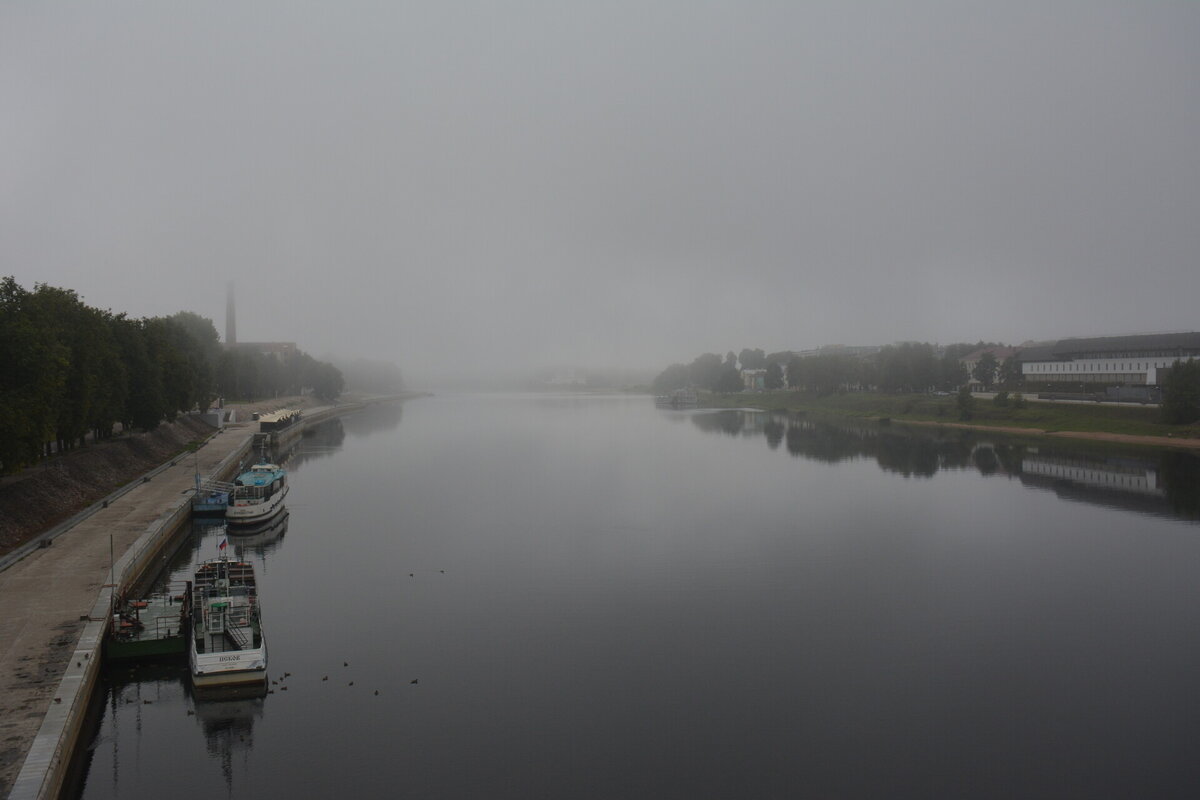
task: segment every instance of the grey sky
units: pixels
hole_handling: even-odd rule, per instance
[[[933,2],[143,3],[54,4],[10,1],[0,6],[0,273],[75,289],[91,304],[140,316],[195,310],[223,326],[225,281],[238,282],[240,339],[293,339],[309,352],[392,358],[413,375],[442,375],[499,363],[661,367],[707,350],[799,348],[841,342],[999,340],[1195,329],[1200,220],[1200,3]]]

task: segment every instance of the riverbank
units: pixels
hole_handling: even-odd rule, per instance
[[[975,398],[971,420],[961,420],[955,396],[891,395],[872,393],[845,393],[822,397],[796,392],[772,392],[753,394],[701,394],[701,405],[712,408],[751,408],[866,420],[888,420],[920,425],[970,429],[1019,435],[1057,437],[1144,446],[1200,449],[1200,424],[1174,426],[1159,422],[1157,409],[1139,407],[1096,406],[1048,401],[1025,400],[1024,407],[998,406],[990,399]]]
[[[178,457],[184,457],[216,432],[214,428],[193,415],[184,415],[148,433],[137,432],[90,444],[60,456],[51,457],[31,469],[0,479],[0,558],[161,464]],[[319,405],[311,396],[279,398],[227,405],[239,423],[249,423],[253,414],[284,408],[311,410]],[[367,398],[346,394],[339,402],[343,405],[354,405]]]
[[[115,558],[116,583],[133,581],[144,570],[143,557],[152,558],[164,536],[188,516],[188,496],[197,468],[205,478],[232,470],[249,447],[259,425],[250,421],[250,407],[239,407],[238,421],[218,433],[212,429],[194,455],[148,466],[161,469],[150,481],[135,476],[134,488],[56,537],[50,547],[36,549],[0,573],[0,604],[7,610],[0,622],[0,796],[38,797],[53,796],[68,758],[98,670],[100,644],[107,621],[107,597],[113,590],[110,566]],[[392,398],[346,398],[335,407],[316,407],[306,402],[314,419],[355,411],[365,403],[404,399],[408,395]],[[89,449],[93,459],[123,460],[122,449],[101,444]],[[302,405],[293,398],[280,398],[254,410]]]

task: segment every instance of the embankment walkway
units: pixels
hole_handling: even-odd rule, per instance
[[[147,558],[165,558],[157,553],[162,535],[187,522],[197,467],[204,478],[227,477],[250,450],[259,423],[246,421],[229,425],[209,438],[194,456],[187,454],[57,536],[49,546],[36,549],[0,574],[0,795],[22,800],[56,796],[88,706],[91,692],[100,669],[102,640],[108,621],[109,598],[114,580],[109,566],[115,561],[116,584],[151,570]],[[304,426],[363,407],[355,403],[305,410]]]

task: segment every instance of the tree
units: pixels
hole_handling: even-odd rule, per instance
[[[968,376],[966,368],[960,360],[959,356],[954,355],[948,350],[938,361],[937,374],[937,386],[940,390],[948,392],[955,391],[968,380]]]
[[[761,369],[767,367],[767,359],[762,349],[753,349],[745,348],[739,354],[738,359],[742,369]]]
[[[768,364],[766,368],[766,373],[764,377],[764,385],[766,390],[775,390],[783,388],[784,382],[782,369],[778,362],[773,361]]]
[[[713,388],[714,392],[727,393],[740,392],[745,388],[739,372],[735,366],[731,364],[726,364],[722,368],[717,381]]]
[[[157,427],[163,416],[163,408],[165,404],[161,368],[158,362],[151,354],[144,320],[128,320],[122,314],[113,319],[113,333],[126,368],[127,381],[125,393],[125,403],[119,419],[125,429],[140,428],[148,431]]]
[[[720,356],[714,353],[708,353],[697,357],[689,367],[689,382],[695,386],[710,390],[714,390],[721,373],[723,365]]]
[[[791,356],[787,363],[787,377],[788,387],[795,390],[800,388],[804,384],[803,377],[804,367],[802,359],[798,356]]]
[[[926,392],[938,382],[939,369],[932,345],[927,343],[904,343],[896,346],[886,346],[877,354],[878,376],[879,388],[887,392]]]
[[[968,386],[964,385],[959,390],[957,394],[956,403],[959,413],[960,419],[964,420],[969,420],[973,417],[974,409],[975,399],[972,395]]]
[[[1167,372],[1163,385],[1163,397],[1161,409],[1163,420],[1170,424],[1187,424],[1200,420],[1200,361],[1190,359],[1186,362],[1177,360]]]
[[[677,389],[683,388],[689,384],[689,369],[687,365],[677,363],[669,366],[665,369],[654,379],[653,386],[654,392],[659,395],[666,395]]]
[[[319,362],[312,380],[313,393],[318,399],[326,402],[334,400],[340,395],[344,385],[343,377],[340,371],[331,364],[324,362]]]
[[[1019,386],[1023,379],[1023,375],[1021,363],[1015,355],[1005,359],[1000,366],[999,373],[999,379],[1002,385],[1012,388]]]
[[[995,381],[998,363],[996,358],[993,352],[989,351],[983,354],[976,364],[971,376],[983,386],[985,390],[990,390]]]

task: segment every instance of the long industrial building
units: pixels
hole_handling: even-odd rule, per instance
[[[1093,338],[1063,339],[1051,345],[1022,348],[1019,356],[1025,381],[1032,383],[1059,383],[1157,386],[1174,362],[1200,358],[1200,333],[1190,332]]]

